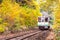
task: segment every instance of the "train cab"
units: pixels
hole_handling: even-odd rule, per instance
[[[49,17],[43,17],[45,16],[40,17],[39,15],[38,20],[38,26],[40,30],[49,30],[50,26],[49,19]]]

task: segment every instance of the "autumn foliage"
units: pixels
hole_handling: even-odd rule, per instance
[[[59,16],[60,12],[60,0],[44,0],[46,1],[40,0],[18,0],[20,1],[16,0],[0,0],[0,32],[11,31],[13,30],[14,32],[16,30],[27,29],[33,28],[37,26],[37,17],[42,15],[41,12],[42,10],[48,12],[50,16],[51,14],[53,18],[54,17],[53,19],[55,20],[53,20],[54,22],[52,27],[55,29],[58,29],[60,25],[60,14]]]
[[[30,1],[26,0],[24,1],[10,0],[2,0],[0,6],[0,32],[9,31],[13,31],[17,30],[17,31],[22,29],[26,29],[33,28],[37,26],[37,17],[40,16],[41,16],[40,11],[40,9],[38,8],[40,8],[38,3],[35,2],[37,1],[32,0],[34,1]]]

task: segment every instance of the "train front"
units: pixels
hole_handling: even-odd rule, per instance
[[[50,28],[49,17],[43,17],[45,16],[40,17],[39,15],[38,20],[38,26],[40,30],[49,30]]]

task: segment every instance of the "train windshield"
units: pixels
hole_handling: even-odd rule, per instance
[[[48,22],[48,17],[46,17],[45,20],[45,22]]]
[[[48,22],[48,17],[38,17],[38,22]]]

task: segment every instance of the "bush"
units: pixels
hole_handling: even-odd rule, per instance
[[[6,29],[2,26],[4,25],[0,25],[0,33],[3,33],[5,30]]]

